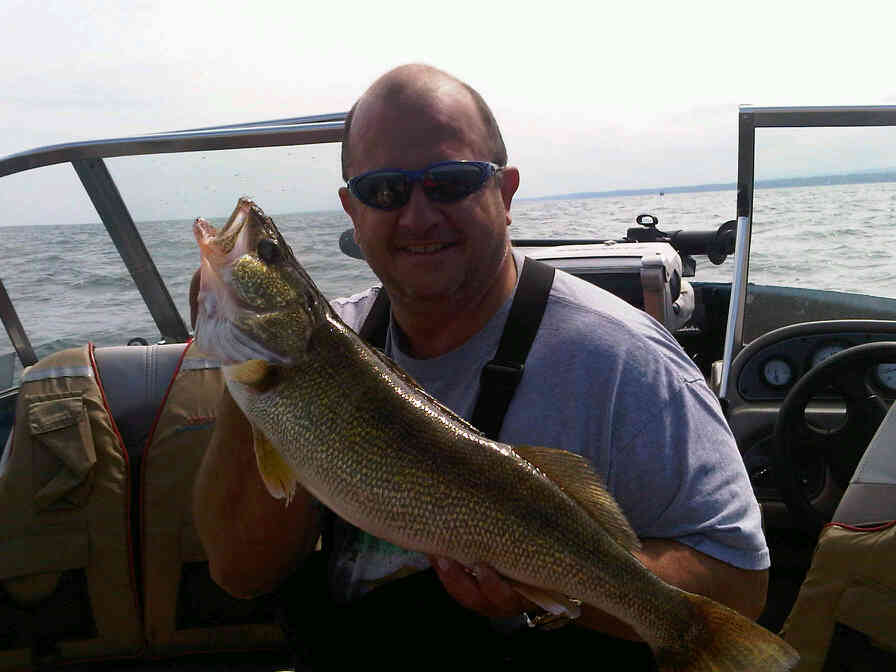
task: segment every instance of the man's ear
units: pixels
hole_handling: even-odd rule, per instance
[[[347,187],[340,187],[338,190],[338,194],[343,208],[347,215],[354,220],[354,209],[356,204],[351,193]]]
[[[338,193],[343,209],[352,221],[354,230],[353,236],[356,244],[358,244],[358,230],[355,221],[356,208],[358,207],[358,203],[349,190],[345,187],[341,187],[338,191]]]
[[[500,187],[507,218],[507,225],[509,226],[511,222],[510,215],[511,204],[513,197],[519,186],[520,181],[520,177],[518,169],[512,166],[508,166],[500,173]]]

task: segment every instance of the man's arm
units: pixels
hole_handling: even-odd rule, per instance
[[[635,555],[647,568],[666,582],[689,592],[703,595],[740,612],[753,620],[758,618],[765,605],[768,583],[768,571],[741,569],[705,554],[677,541],[662,539],[643,539],[641,550]],[[581,625],[606,632],[614,636],[629,639],[641,639],[630,627],[609,614],[592,608],[586,608],[577,622]]]
[[[271,591],[313,549],[319,535],[319,528],[313,506],[313,498],[300,486],[288,506],[268,493],[259,474],[254,453],[251,426],[226,389],[218,407],[216,427],[197,474],[193,494],[194,516],[198,533],[208,556],[211,577],[233,596],[246,598]]]
[[[315,547],[319,534],[319,525],[313,507],[313,498],[299,486],[288,507],[268,493],[258,472],[250,424],[225,388],[216,412],[216,426],[198,471],[193,492],[193,504],[195,524],[209,560],[210,575],[219,585],[234,596],[247,598],[270,591]],[[200,273],[198,269],[191,280],[189,299],[192,327],[196,327]]]
[[[673,540],[655,539],[644,539],[637,557],[648,569],[668,583],[688,591],[709,597],[736,610],[755,620],[761,613],[765,603],[768,581],[768,571],[745,570],[730,565]],[[532,604],[513,590],[495,571],[483,566],[472,575],[456,562],[440,558],[433,558],[433,565],[447,591],[461,604],[481,614],[495,618],[510,618],[532,608]],[[585,604],[576,623],[617,637],[636,640],[641,639],[630,626],[611,615]]]
[[[709,597],[744,614],[754,620],[759,617],[765,606],[768,584],[768,570],[749,570],[736,567],[674,540],[658,539],[642,539],[642,549],[637,555],[642,563],[667,582],[684,590]]]

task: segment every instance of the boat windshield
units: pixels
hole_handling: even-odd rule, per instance
[[[749,265],[749,279],[744,307],[743,342],[749,342],[773,329],[795,323],[836,319],[896,319],[896,159],[896,127],[888,126],[857,127],[757,128],[755,138],[755,173]],[[832,301],[832,292],[842,293],[841,300]]]

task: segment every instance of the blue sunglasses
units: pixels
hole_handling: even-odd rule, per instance
[[[419,181],[425,195],[432,201],[446,203],[458,201],[479,190],[490,177],[503,169],[495,163],[479,161],[444,161],[429,166],[421,170],[412,170],[388,169],[371,171],[352,178],[347,182],[348,190],[364,204],[380,210],[393,210],[401,208],[409,202],[414,183]]]

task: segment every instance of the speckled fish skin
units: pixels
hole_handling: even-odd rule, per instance
[[[234,365],[227,380],[230,393],[255,428],[269,440],[303,487],[348,522],[404,548],[454,558],[464,564],[487,563],[510,580],[554,594],[576,597],[627,622],[652,646],[661,670],[787,670],[795,660],[794,651],[781,640],[730,609],[669,586],[643,567],[632,553],[639,543],[621,512],[580,457],[561,452],[492,442],[429,396],[389,360],[360,340],[333,312],[273,224],[253,202],[241,198],[228,224],[219,232],[201,219],[193,226],[202,251],[202,282],[197,338],[199,348],[231,365],[253,360],[266,362],[249,378]]]

